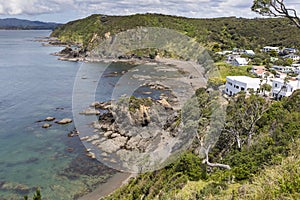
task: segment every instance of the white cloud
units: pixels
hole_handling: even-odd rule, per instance
[[[0,9],[0,14],[11,15],[27,14],[30,15],[46,13],[53,13],[61,11],[67,11],[66,8],[71,7],[69,6],[73,7],[73,0],[25,0],[27,1],[21,0],[8,0],[10,1],[4,0],[0,0],[0,7],[3,9]]]
[[[71,14],[76,18],[95,13],[100,13],[110,15],[125,15],[139,13],[159,13],[184,16],[189,17],[217,17],[226,16],[249,17],[259,16],[250,10],[253,0],[180,0],[182,1],[174,0],[25,0],[0,0],[0,15],[40,15],[42,14],[66,16]],[[300,4],[295,0],[285,0],[286,4],[296,8],[300,11]]]

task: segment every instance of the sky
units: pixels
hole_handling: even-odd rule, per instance
[[[127,15],[139,13],[159,13],[171,15],[183,16],[193,18],[201,18],[224,17],[232,16],[248,18],[259,17],[259,15],[251,11],[251,7],[253,0],[0,0],[0,18],[8,18],[12,17],[33,20],[37,20],[49,22],[58,22],[62,23],[86,17],[92,14],[121,15]],[[300,0],[286,0],[286,5],[287,5],[300,11]]]

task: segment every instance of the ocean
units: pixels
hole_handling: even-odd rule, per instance
[[[0,162],[0,199],[22,199],[25,194],[31,197],[37,188],[41,189],[43,199],[74,199],[93,190],[117,171],[105,167],[99,162],[87,157],[85,149],[78,137],[68,137],[68,133],[74,129],[74,123],[66,125],[60,125],[50,122],[52,126],[46,130],[42,128],[43,122],[36,122],[49,116],[54,117],[58,120],[65,118],[72,118],[72,98],[73,86],[78,69],[84,63],[59,61],[56,57],[49,54],[59,51],[62,47],[43,46],[40,42],[34,40],[50,35],[51,31],[13,30],[0,30],[0,37]],[[105,64],[84,64],[99,73],[105,68]],[[104,93],[111,90],[114,84],[109,84],[109,77],[104,88]],[[104,101],[110,97],[103,97]]]

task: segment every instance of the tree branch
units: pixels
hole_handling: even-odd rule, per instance
[[[209,145],[205,151],[205,155],[206,157],[203,161],[203,162],[201,163],[206,164],[211,167],[216,167],[223,168],[229,170],[232,168],[228,165],[217,163],[210,163],[209,160],[208,155],[211,145]]]
[[[255,0],[253,6],[252,5],[252,10],[262,15],[272,16],[277,17],[285,17],[292,21],[294,25],[296,25],[299,29],[300,27],[300,19],[297,14],[296,10],[291,8],[287,8],[283,0],[268,0],[270,1],[262,0]]]

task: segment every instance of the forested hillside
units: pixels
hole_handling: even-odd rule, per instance
[[[300,38],[299,29],[292,25],[289,20],[280,18],[266,19],[248,19],[232,17],[209,19],[195,19],[157,14],[139,14],[128,16],[107,16],[94,14],[84,19],[73,21],[59,27],[53,31],[52,36],[57,37],[64,42],[81,43],[87,46],[95,35],[104,39],[106,33],[115,34],[130,29],[142,26],[151,27],[162,27],[176,30],[197,39],[197,41],[211,49],[214,47],[215,50],[222,49],[239,48],[252,49],[256,50],[261,48],[266,45],[282,46],[289,47],[300,47]]]
[[[211,163],[221,163],[229,165],[231,169],[223,169],[215,167],[211,167],[204,163],[197,155],[197,139],[192,147],[175,162],[161,170],[140,175],[118,190],[113,194],[105,199],[177,199],[224,199],[228,200],[237,199],[300,199],[300,176],[299,172],[300,168],[299,162],[300,144],[300,91],[296,91],[292,96],[279,102],[271,103],[259,96],[254,94],[249,97],[241,94],[231,100],[227,108],[226,124],[216,145],[209,154],[209,159]],[[199,135],[207,125],[205,122],[209,121],[210,106],[214,100],[213,95],[209,95],[205,89],[200,89],[196,92],[203,115],[199,120]]]

